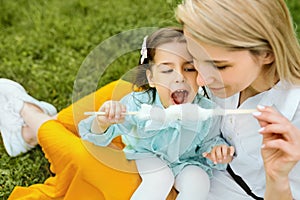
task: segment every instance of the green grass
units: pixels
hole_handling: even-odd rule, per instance
[[[37,98],[51,102],[60,110],[71,103],[74,82],[80,66],[89,53],[99,44],[108,38],[124,31],[142,27],[170,26],[176,24],[173,11],[174,1],[166,0],[115,0],[111,1],[97,0],[21,0],[14,1],[7,0],[0,0],[0,76],[15,80],[23,85],[30,94]],[[26,186],[42,182],[51,175],[48,169],[49,165],[40,148],[38,147],[29,153],[13,158],[8,157],[0,141],[0,199],[7,199],[14,186],[19,185]],[[138,54],[133,58],[116,60],[102,78],[99,86],[118,78],[129,68],[137,64]]]
[[[73,86],[80,66],[90,52],[108,38],[124,31],[142,27],[156,27],[167,26],[176,24],[173,9],[179,0],[115,0],[111,1],[99,0],[12,0],[0,0],[0,76],[15,80],[23,85],[30,94],[39,99],[48,101],[55,105],[59,110],[72,103]],[[51,175],[48,162],[44,156],[39,146],[29,153],[11,159],[6,153],[0,140],[0,199],[7,199],[15,185],[27,186],[42,182]],[[129,54],[113,62],[100,81],[99,86],[118,78],[127,70],[136,65],[138,54]],[[298,14],[300,10],[300,0],[287,0],[296,23],[300,25],[300,18]]]

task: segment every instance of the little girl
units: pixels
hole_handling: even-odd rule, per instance
[[[161,28],[145,39],[142,47],[140,64],[138,68],[135,83],[141,91],[133,92],[126,96],[120,101],[107,101],[100,107],[99,111],[104,112],[104,116],[94,115],[84,120],[79,123],[79,131],[82,139],[90,141],[97,145],[106,146],[118,135],[122,135],[122,140],[126,145],[123,150],[129,160],[136,160],[137,168],[142,178],[142,182],[131,198],[133,200],[161,200],[165,199],[173,186],[179,191],[177,199],[192,200],[207,199],[210,184],[209,179],[212,174],[212,168],[223,170],[227,168],[225,164],[231,161],[234,151],[233,147],[229,147],[219,134],[220,122],[219,117],[213,117],[203,121],[192,121],[186,120],[186,115],[197,114],[190,109],[199,106],[211,109],[215,108],[213,102],[198,93],[198,87],[196,81],[197,73],[193,64],[193,59],[187,51],[186,41],[180,29]],[[182,116],[180,120],[164,121],[164,110],[178,104],[182,106]],[[135,115],[126,115],[126,112],[139,111],[142,104],[150,104],[157,112],[151,111],[151,119],[140,118]],[[212,160],[205,158],[206,152],[211,152]]]

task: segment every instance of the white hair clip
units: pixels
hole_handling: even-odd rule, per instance
[[[147,48],[146,43],[148,36],[145,36],[143,40],[143,42],[142,47],[140,52],[141,56],[141,58],[140,63],[143,64],[144,63],[144,59],[147,58]]]

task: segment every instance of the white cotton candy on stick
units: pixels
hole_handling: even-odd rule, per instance
[[[141,108],[137,113],[138,114],[136,114],[139,119],[146,120],[151,118],[151,111],[153,107],[152,105],[147,104],[143,104],[142,103]]]
[[[156,106],[157,111],[161,110],[160,114],[154,111],[152,106],[149,105],[143,107],[145,108],[144,110],[142,105],[142,112],[139,111],[138,114],[140,116],[147,116],[141,118],[147,119],[151,119],[155,118],[156,119],[160,118],[167,122],[178,120],[182,120],[183,116],[183,112],[184,113],[186,114],[184,116],[185,120],[194,121],[204,121],[211,117],[219,115],[223,115],[242,114],[249,114],[254,112],[258,110],[254,109],[223,109],[219,108],[213,109],[206,109],[199,106],[195,104],[182,104],[178,105],[174,105],[170,106],[166,109],[158,109]]]
[[[254,109],[222,109],[218,108],[214,109],[206,109],[199,106],[195,104],[191,104],[187,105],[188,104],[173,105],[167,108],[168,109],[163,109],[156,106],[154,106],[147,104],[142,104],[140,110],[136,112],[129,112],[123,113],[121,114],[128,115],[135,115],[140,119],[144,120],[151,119],[168,121],[182,120],[182,117],[183,109],[188,110],[186,109],[191,109],[189,115],[185,116],[187,120],[194,121],[204,121],[209,118],[215,116],[220,115],[245,114],[249,114],[254,112],[258,110]],[[104,112],[86,112],[83,114],[88,115],[106,115],[106,113]]]

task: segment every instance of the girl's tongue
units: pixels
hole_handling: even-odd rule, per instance
[[[188,91],[184,90],[178,90],[174,92],[171,95],[172,98],[175,104],[183,104],[185,102],[188,95]]]

